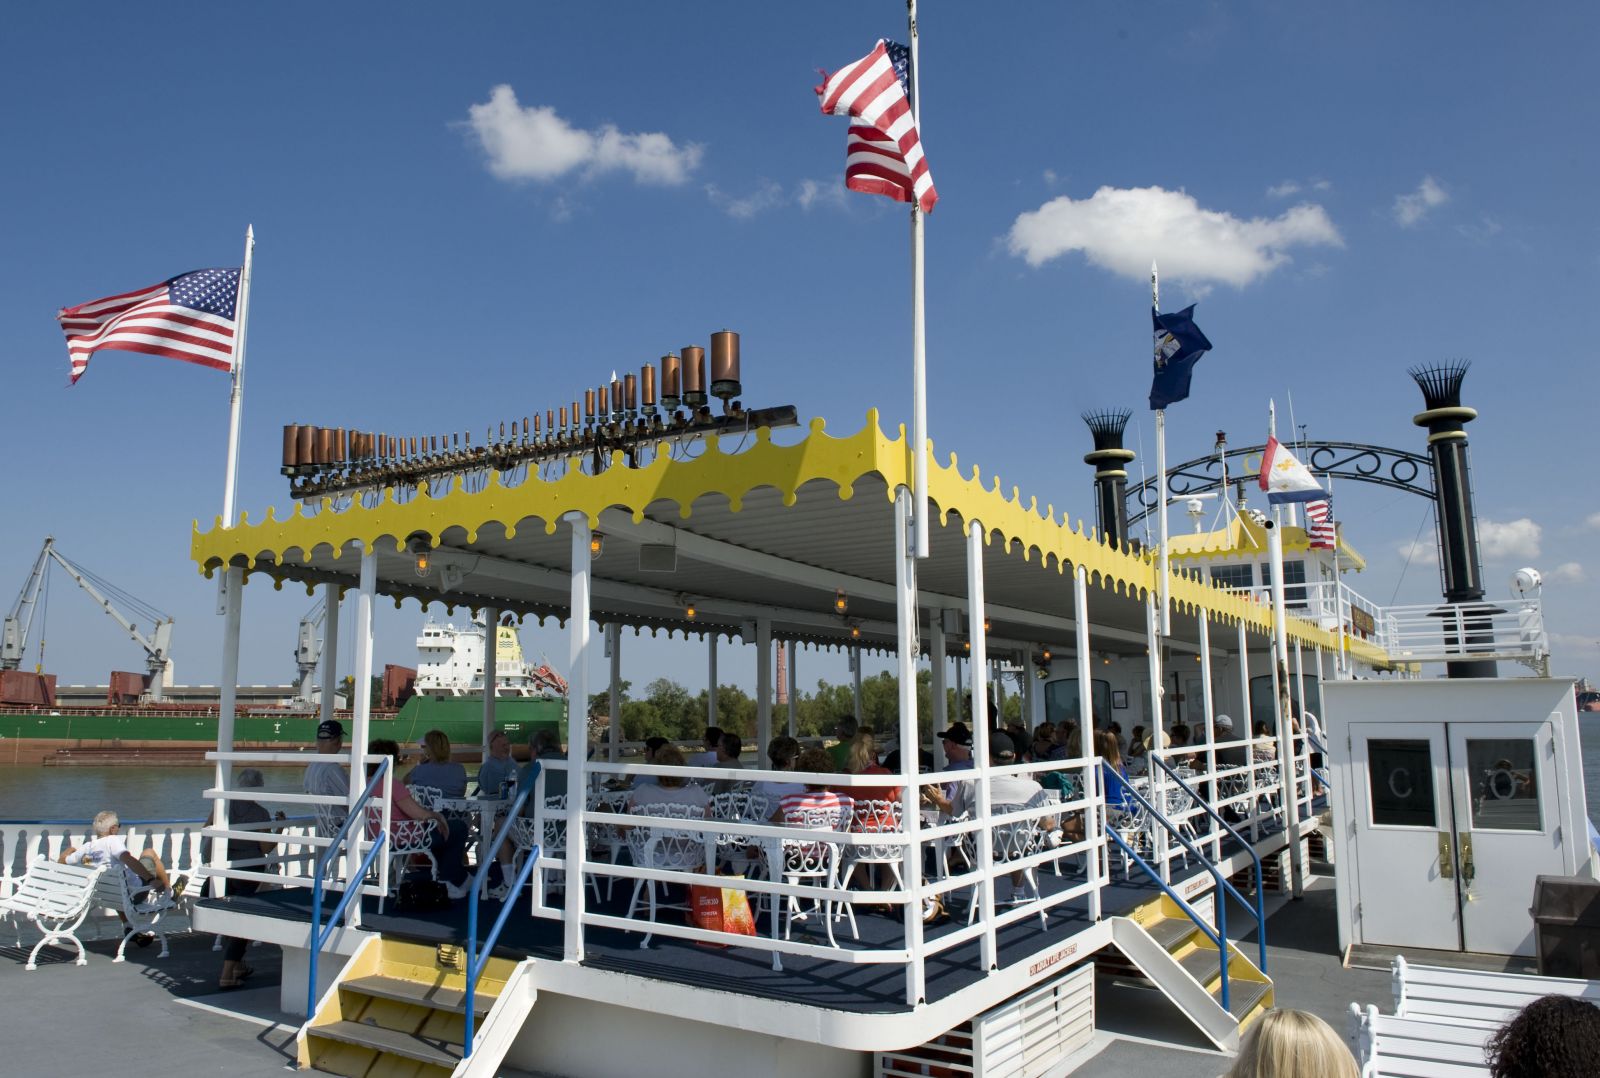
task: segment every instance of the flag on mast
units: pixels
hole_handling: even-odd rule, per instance
[[[1307,525],[1306,530],[1309,548],[1316,549],[1334,550],[1336,545],[1336,529],[1331,508],[1331,499],[1324,498],[1306,503],[1304,509]]]
[[[1149,401],[1151,409],[1160,411],[1170,404],[1188,398],[1192,369],[1204,352],[1212,348],[1211,343],[1193,322],[1194,304],[1181,311],[1164,315],[1152,306],[1154,338],[1154,373]]]
[[[1284,446],[1273,436],[1269,436],[1259,475],[1259,486],[1267,495],[1269,503],[1275,504],[1324,501],[1328,496],[1308,469]]]
[[[919,128],[906,92],[911,52],[906,46],[880,39],[872,53],[830,75],[822,71],[826,83],[815,88],[824,115],[844,115],[851,118],[847,140],[846,187],[857,192],[882,195],[903,202],[915,202],[925,214],[931,211],[938,199],[920,142]]]
[[[57,317],[68,342],[72,384],[81,379],[93,354],[103,350],[123,351],[170,358],[231,372],[234,367],[241,268],[201,269],[182,274],[150,287],[61,309]]]

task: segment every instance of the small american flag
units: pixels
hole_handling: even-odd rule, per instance
[[[84,374],[91,356],[99,350],[125,351],[176,359],[231,372],[235,353],[236,311],[241,268],[201,269],[177,276],[155,286],[62,309],[57,316],[68,342],[72,384]]]
[[[1336,543],[1336,531],[1329,499],[1306,502],[1304,509],[1307,525],[1308,546],[1312,549],[1321,549],[1334,550]]]
[[[919,129],[906,94],[910,54],[905,46],[881,40],[869,55],[829,76],[824,72],[825,84],[816,88],[824,115],[844,115],[851,118],[847,141],[846,188],[860,192],[883,195],[904,202],[916,202],[925,214],[931,211],[938,199],[920,143]]]

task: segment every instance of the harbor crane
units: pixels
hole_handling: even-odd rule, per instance
[[[315,676],[322,655],[323,639],[319,632],[326,618],[327,610],[325,598],[320,598],[300,620],[295,653],[297,672],[295,703],[308,707],[314,704],[316,699]]]
[[[163,683],[170,661],[170,645],[173,622],[172,618],[66,558],[55,548],[53,537],[47,536],[39,555],[22,590],[0,629],[0,670],[18,670],[28,647],[30,633],[43,596],[48,594],[48,572],[53,563],[65,571],[79,587],[145,651],[152,700],[162,700]],[[152,623],[148,635],[106,596],[114,595],[121,604]]]

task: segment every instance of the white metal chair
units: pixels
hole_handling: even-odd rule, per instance
[[[837,887],[840,876],[840,844],[832,841],[809,839],[782,839],[781,844],[781,871],[784,884],[799,884],[807,880],[831,888]],[[843,806],[835,808],[800,809],[786,815],[785,822],[788,826],[816,831],[847,831],[852,814]],[[819,903],[830,946],[837,946],[832,923],[838,919],[840,906],[848,917],[852,932],[860,938],[851,904],[824,900]],[[789,939],[794,919],[808,917],[810,911],[801,911],[798,897],[791,895],[786,900],[784,936]]]
[[[421,807],[429,811],[440,811],[439,807],[443,799],[443,792],[441,788],[431,786],[417,785],[409,788],[413,800]]]
[[[418,855],[427,859],[430,879],[438,881],[438,864],[432,849],[432,839],[438,823],[433,819],[421,820],[400,817],[391,819],[388,847],[389,879],[388,895],[397,893],[401,881],[412,858]],[[386,895],[380,896],[379,913],[383,912]]]
[[[129,887],[128,874],[116,866],[101,874],[94,892],[93,904],[121,912],[124,928],[113,962],[124,962],[127,944],[136,935],[147,932],[154,934],[160,941],[161,949],[157,957],[164,958],[169,956],[168,938],[161,922],[167,914],[180,909],[180,902],[168,891],[152,888],[142,901],[135,902],[135,891]]]
[[[892,843],[848,845],[843,848],[840,878],[848,884],[858,866],[885,865],[902,892],[905,888],[901,866],[906,855],[906,846]],[[903,807],[899,800],[869,800],[854,802],[854,809],[848,828],[852,834],[899,834],[903,832]]]
[[[612,866],[619,862],[621,853],[627,844],[620,829],[615,825],[607,823],[586,822],[585,829],[586,850],[590,852],[590,859],[597,859],[597,855],[603,852],[608,855]],[[625,813],[632,790],[606,791],[591,797],[589,807],[593,811],[613,813]],[[607,877],[606,900],[610,900],[616,879],[615,875]],[[590,873],[589,882],[594,888],[597,901],[599,897],[598,880]]]
[[[105,869],[99,866],[61,864],[47,858],[41,858],[28,865],[27,871],[12,894],[0,900],[0,913],[11,917],[15,923],[18,918],[27,918],[44,936],[31,950],[24,968],[31,971],[37,968],[37,955],[44,947],[53,943],[70,942],[77,951],[75,965],[87,965],[86,952],[76,933],[89,912],[91,901],[99,880]],[[15,924],[18,930],[17,945],[21,945],[20,924]],[[122,875],[121,868],[113,865],[113,870]]]
[[[534,819],[523,817],[514,822],[511,838],[516,850],[513,857],[513,878],[520,867],[520,860],[535,845],[540,846],[540,860],[563,861],[566,855],[568,822],[565,816],[568,802],[567,795],[557,795],[545,798],[542,834]],[[558,866],[546,873],[544,896],[547,902],[550,890],[558,888],[565,890],[565,868]],[[596,901],[601,900],[598,883],[591,873],[588,879],[589,885],[594,888]],[[586,836],[593,833],[586,824]]]
[[[1008,818],[1030,806],[1000,803],[992,805],[990,818],[992,863],[996,875],[1005,870],[1003,866],[1040,852],[1045,844],[1045,831],[1039,818],[1013,819]],[[1032,901],[1039,902],[1042,897],[1034,868],[1028,865],[1020,869]],[[979,902],[975,900],[969,906],[969,925],[975,921]],[[1039,913],[1042,927],[1048,927],[1048,912],[1041,907]]]
[[[636,867],[672,871],[691,871],[703,869],[705,860],[705,837],[700,831],[641,823],[628,829],[626,836],[633,863]],[[665,821],[676,820],[704,819],[704,811],[695,806],[681,803],[642,804],[633,809],[636,816],[657,818]],[[647,889],[650,922],[655,923],[659,907],[656,891],[658,881],[651,879],[637,879],[626,916],[633,917],[640,904],[640,893]],[[654,933],[647,933],[639,946],[647,950]],[[664,908],[688,910],[686,905],[671,905]]]

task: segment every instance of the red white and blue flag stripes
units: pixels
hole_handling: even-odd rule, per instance
[[[1334,550],[1336,543],[1336,532],[1330,500],[1322,499],[1309,502],[1304,506],[1308,544],[1311,549],[1319,549]]]
[[[1306,467],[1274,437],[1270,437],[1263,455],[1259,478],[1260,488],[1267,493],[1269,504],[1308,502],[1326,499],[1327,495]]]
[[[844,115],[851,118],[847,141],[846,187],[851,190],[886,196],[901,202],[914,202],[926,213],[931,211],[938,199],[920,143],[919,128],[906,92],[910,55],[908,47],[881,39],[869,55],[829,76],[824,72],[825,84],[816,88],[824,115]]]
[[[177,276],[154,286],[61,309],[57,317],[67,339],[73,384],[83,375],[92,356],[100,350],[124,351],[175,359],[232,372],[236,351],[236,318],[241,268],[202,269]]]

